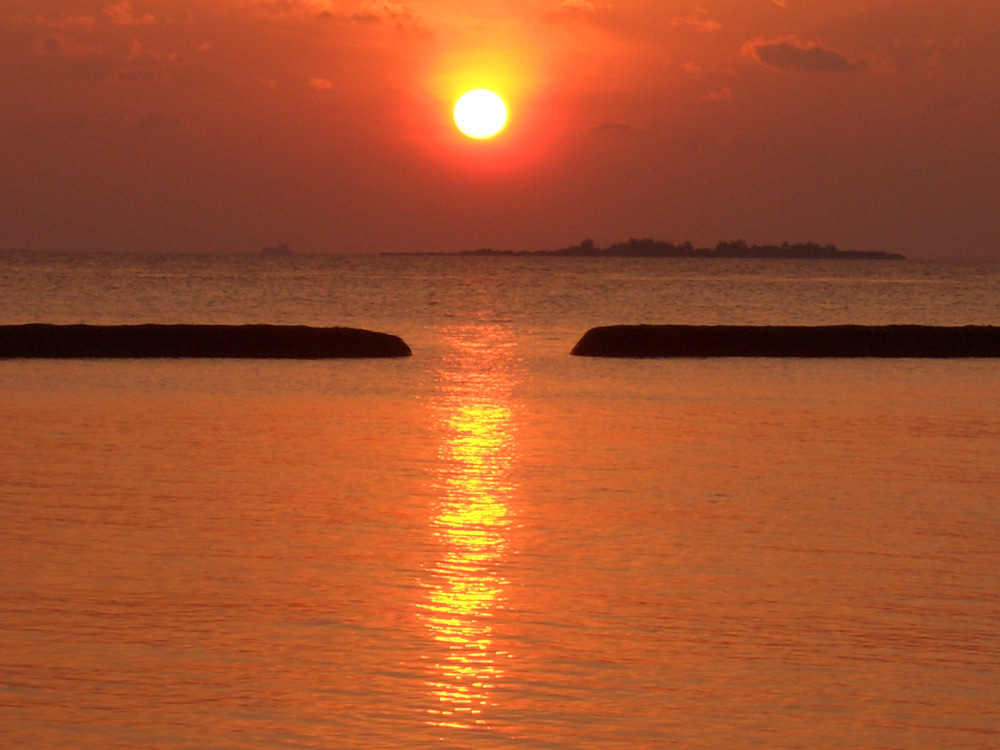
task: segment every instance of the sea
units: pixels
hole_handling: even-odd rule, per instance
[[[588,327],[619,323],[1000,325],[1000,262],[404,256],[0,254],[0,323],[264,323],[362,327],[401,335],[414,356],[388,360],[0,360],[0,747],[33,749],[538,748],[992,749],[1000,746],[1000,359],[593,359],[568,354]]]

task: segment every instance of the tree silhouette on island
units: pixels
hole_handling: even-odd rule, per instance
[[[514,251],[485,248],[463,251],[457,255],[491,256],[496,255],[574,257],[653,257],[676,258],[821,259],[905,260],[904,255],[879,251],[843,251],[832,245],[822,245],[812,242],[793,244],[784,241],[781,245],[750,245],[741,239],[727,242],[722,240],[713,248],[695,248],[690,241],[677,245],[666,241],[633,238],[601,248],[588,238],[575,245],[555,250],[528,250]]]

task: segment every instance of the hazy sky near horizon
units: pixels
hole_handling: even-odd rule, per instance
[[[897,251],[918,258],[1000,258],[1000,1],[992,0],[411,0],[3,0],[0,17],[0,247],[83,251],[257,252],[262,245],[286,242],[299,252],[453,251],[487,246],[502,249],[554,249],[590,236],[600,245],[637,236],[705,245],[738,238],[757,243],[812,240],[849,249]],[[450,116],[459,93],[482,85],[506,98],[511,118],[501,137],[478,143],[457,133]]]

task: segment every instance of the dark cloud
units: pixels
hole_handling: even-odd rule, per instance
[[[411,19],[411,15],[406,6],[384,0],[377,0],[365,4],[360,11],[352,16],[353,20],[361,22],[388,22],[400,25]]]
[[[33,41],[33,47],[35,54],[52,61],[57,61],[61,64],[74,67],[91,69],[98,65],[105,65],[105,51],[97,45],[78,42],[67,35],[59,34],[37,36]]]
[[[868,70],[868,60],[852,62],[841,53],[815,44],[802,43],[797,40],[786,39],[767,42],[761,41],[748,43],[744,48],[746,54],[771,67],[784,70],[800,70],[814,72],[848,72]]]
[[[258,5],[264,9],[276,13],[293,13],[299,11],[307,10],[306,4],[300,0],[259,0]]]

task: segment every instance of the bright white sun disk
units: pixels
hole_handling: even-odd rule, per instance
[[[453,115],[456,125],[461,132],[470,138],[483,139],[491,137],[500,132],[506,123],[507,115],[507,108],[502,98],[492,91],[485,89],[473,89],[462,95],[457,102],[454,108]]]

